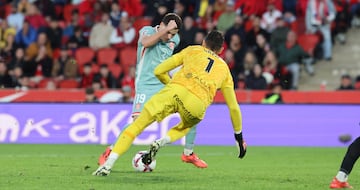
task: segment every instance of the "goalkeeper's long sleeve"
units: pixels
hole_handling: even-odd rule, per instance
[[[184,51],[183,51],[174,55],[167,59],[156,67],[154,71],[154,75],[164,84],[165,84],[169,83],[171,79],[168,73],[171,69],[172,70],[177,67],[183,63],[184,53]]]
[[[233,87],[224,87],[226,88],[221,88],[221,90],[223,94],[227,105],[229,110],[232,123],[233,127],[235,133],[239,134],[242,130],[242,117],[240,109],[237,101]]]

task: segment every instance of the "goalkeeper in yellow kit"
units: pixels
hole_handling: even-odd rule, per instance
[[[229,70],[228,66],[217,54],[223,50],[222,45],[224,41],[223,35],[217,31],[211,31],[205,38],[202,45],[190,46],[169,58],[155,68],[154,73],[162,83],[167,84],[164,88],[156,94],[145,104],[144,108],[138,118],[127,128],[123,132],[118,139],[107,161],[96,170],[93,175],[105,176],[109,174],[116,160],[129,149],[134,139],[148,126],[155,121],[160,121],[169,115],[176,112],[180,114],[181,120],[177,125],[170,129],[165,137],[155,141],[150,147],[150,152],[143,157],[143,163],[150,164],[154,158],[159,148],[167,144],[175,141],[186,135],[189,130],[203,119],[207,108],[212,102],[217,90],[220,89],[224,95],[226,103],[229,109],[236,140],[239,150],[239,158],[243,158],[246,153],[246,144],[242,136],[242,121],[240,109],[237,102],[233,86],[233,80]],[[183,66],[171,79],[168,72],[178,66]]]

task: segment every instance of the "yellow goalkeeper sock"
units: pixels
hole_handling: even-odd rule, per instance
[[[114,152],[118,154],[120,156],[126,152],[130,147],[132,143],[137,135],[136,135],[127,129],[130,129],[131,126],[129,126],[119,137],[112,150],[112,152]]]
[[[189,132],[190,128],[184,128],[183,122],[180,122],[179,124],[172,128],[168,131],[167,136],[171,137],[170,138],[170,142],[174,142],[179,139],[183,137]]]

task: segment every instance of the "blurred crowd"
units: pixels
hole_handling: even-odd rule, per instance
[[[234,79],[234,88],[260,90],[277,88],[297,90],[301,71],[306,71],[310,77],[316,74],[313,65],[319,60],[332,61],[332,48],[333,44],[346,45],[346,33],[349,28],[360,26],[360,0],[169,0],[16,0],[10,1],[0,0],[0,86],[4,88],[16,88],[23,89],[40,88],[51,89],[64,88],[121,89],[131,93],[134,89],[135,61],[129,61],[116,54],[112,63],[105,63],[97,56],[100,51],[111,49],[120,52],[132,46],[132,51],[136,51],[137,32],[145,24],[156,26],[167,12],[175,12],[183,19],[184,25],[179,32],[181,39],[180,45],[175,49],[175,53],[189,45],[200,44],[207,32],[216,29],[222,31],[225,37],[225,49],[221,55],[228,64]],[[80,49],[90,49],[95,55],[83,63],[79,60],[91,54],[80,54]]]

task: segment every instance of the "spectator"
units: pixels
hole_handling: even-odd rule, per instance
[[[175,53],[180,51],[186,47],[190,45],[194,45],[195,44],[195,40],[196,34],[197,33],[199,29],[195,26],[194,25],[194,21],[192,17],[188,16],[186,16],[183,22],[185,22],[184,23],[183,27],[179,30],[179,35],[181,36],[181,40],[179,45],[174,52]]]
[[[12,84],[10,75],[8,73],[7,67],[4,60],[1,57],[0,60],[0,88],[7,88],[11,87],[11,83]]]
[[[52,49],[57,49],[61,47],[62,39],[62,34],[63,32],[56,18],[49,18],[48,26],[41,28],[39,32],[45,31],[44,32],[46,33],[47,37],[48,38]]]
[[[129,86],[123,86],[121,89],[123,95],[121,100],[120,101],[120,102],[125,103],[131,103],[133,102],[132,91],[133,89]]]
[[[278,84],[274,84],[274,85],[271,92],[266,94],[264,98],[262,99],[262,103],[265,104],[281,104],[283,103],[282,94],[281,96],[282,87],[280,83],[276,83]]]
[[[16,35],[16,29],[9,26],[6,20],[0,20],[1,24],[0,22],[0,50],[6,47],[7,43],[8,35]]]
[[[55,60],[54,60],[52,72],[52,78],[53,76],[56,80],[71,79],[76,79],[78,75],[77,71],[78,67],[78,66],[75,61],[69,54],[69,52],[66,46],[65,46],[61,48],[60,53],[60,57]]]
[[[83,102],[88,103],[97,103],[99,102],[98,99],[95,94],[95,90],[93,88],[89,87],[85,89],[85,101]]]
[[[116,80],[113,76],[111,72],[106,64],[102,64],[100,67],[100,69],[99,73],[95,74],[93,82],[99,82],[100,84],[100,88],[103,89],[113,88],[117,88]]]
[[[161,23],[162,18],[168,13],[170,12],[168,6],[167,8],[166,3],[160,3],[157,8],[156,14],[154,16],[151,23],[151,26],[155,26],[159,23]]]
[[[80,27],[80,20],[79,11],[76,9],[74,9],[71,13],[71,19],[68,24],[64,29],[63,32],[63,36],[68,37],[70,37],[74,35],[75,29],[76,27]]]
[[[111,23],[114,28],[117,28],[119,25],[122,18],[127,17],[128,17],[128,13],[120,8],[120,7],[119,3],[114,1],[111,5],[111,9],[110,16]]]
[[[334,2],[336,10],[335,22],[335,26],[332,32],[333,33],[332,36],[333,36],[338,40],[341,44],[345,44],[346,42],[346,35],[345,35],[349,26],[350,15],[349,14],[348,2],[346,2],[342,0],[335,0]]]
[[[350,11],[351,15],[350,15],[352,19],[352,25],[358,27],[360,26],[360,1],[358,0],[357,1],[355,0],[355,2],[351,4]]]
[[[262,28],[268,32],[268,33],[272,33],[273,31],[276,27],[276,20],[281,17],[282,17],[282,13],[278,10],[276,8],[274,4],[273,3],[269,3],[267,6],[267,12],[266,12],[262,15],[261,28]]]
[[[284,13],[289,12],[293,14],[294,15],[296,15],[296,12],[297,0],[284,0],[283,3],[283,11]]]
[[[243,75],[244,73],[244,64],[243,59],[245,55],[246,51],[246,47],[244,47],[244,46],[239,35],[237,34],[233,34],[231,37],[229,48],[233,53],[235,63],[234,61],[234,63],[233,70],[232,68],[231,72],[233,76],[234,84],[236,85],[239,79],[238,75]]]
[[[296,16],[291,12],[285,12],[283,15],[283,19],[285,23],[286,26],[291,27],[292,25],[296,20]]]
[[[86,88],[91,87],[93,82],[94,74],[92,70],[92,63],[89,62],[89,63],[84,64],[82,70],[80,85],[81,88]]]
[[[204,31],[202,30],[198,30],[195,35],[194,44],[197,45],[201,45],[206,35]]]
[[[18,84],[17,82],[15,88],[17,90],[26,91],[30,89],[31,87],[31,82],[29,77],[24,75],[21,75],[18,80]]]
[[[226,32],[224,37],[225,39],[226,44],[229,46],[230,43],[230,39],[233,34],[238,34],[240,37],[240,39],[246,39],[245,31],[244,28],[243,23],[243,19],[240,15],[236,15],[235,20],[233,26],[229,28]]]
[[[92,49],[97,50],[102,48],[106,48],[110,46],[110,42],[109,37],[110,36],[113,29],[110,23],[109,16],[108,14],[104,13],[102,16],[101,21],[96,23],[92,28],[90,33],[89,44]]]
[[[40,82],[43,78],[47,78],[51,77],[52,67],[53,67],[52,58],[48,55],[47,50],[45,46],[40,46],[42,47],[39,47],[38,51],[35,57],[34,57],[27,62],[24,67],[24,74],[30,78],[32,82],[36,83]]]
[[[16,65],[10,73],[9,71],[9,74],[11,78],[11,83],[9,87],[14,88],[17,86],[21,86],[20,82],[21,78],[24,74],[23,75],[23,70],[21,66],[20,65]]]
[[[307,6],[306,15],[306,28],[308,33],[314,33],[318,31],[322,33],[323,39],[323,48],[324,54],[323,58],[326,60],[330,61],[332,58],[332,52],[331,29],[331,23],[335,18],[336,11],[335,10],[333,2],[330,0],[310,0]]]
[[[272,49],[277,49],[279,45],[283,44],[286,42],[286,38],[287,34],[290,30],[289,27],[286,26],[285,23],[284,19],[280,17],[276,21],[276,27],[271,35],[270,41],[270,45]]]
[[[17,11],[16,5],[14,4],[12,4],[11,9],[11,14],[7,16],[7,21],[10,27],[14,28],[17,30],[15,31],[20,31],[22,28],[24,20],[24,16],[23,13]]]
[[[34,1],[34,4],[39,10],[42,14],[43,16],[48,17],[55,17],[56,15],[54,3],[52,1],[54,0],[38,0]]]
[[[253,69],[253,68],[256,64],[260,64],[259,63],[256,57],[256,56],[252,50],[247,50],[244,57],[243,58],[244,71],[243,72],[241,78],[244,79],[246,75],[247,77]]]
[[[134,42],[136,34],[135,28],[133,27],[132,26],[130,22],[128,17],[123,17],[121,20],[121,22],[118,27],[113,29],[110,38],[110,44],[112,44],[112,47],[117,48],[122,48]]]
[[[268,42],[269,40],[269,35],[266,30],[262,29],[260,26],[260,18],[258,17],[253,17],[252,23],[252,29],[248,32],[246,34],[247,46],[250,47],[254,47],[256,44],[256,38],[257,34],[261,34],[265,37]]]
[[[8,69],[11,71],[12,70],[17,66],[23,67],[25,64],[25,52],[24,48],[20,47],[17,47],[15,51],[15,55],[11,60],[8,65]]]
[[[262,63],[266,54],[270,49],[270,46],[267,42],[265,38],[262,34],[258,34],[256,37],[256,44],[253,48],[253,52],[254,52],[259,63]]]
[[[285,66],[287,70],[291,72],[292,76],[292,83],[291,88],[293,89],[297,89],[300,75],[300,64],[302,60],[304,62],[306,71],[311,75],[313,75],[314,71],[311,58],[309,54],[303,50],[303,48],[297,44],[297,36],[294,31],[290,31],[287,35],[287,40],[285,44],[280,45],[278,49],[277,50],[277,54],[279,62],[281,65]],[[304,58],[310,58],[305,60]]]
[[[227,0],[227,2],[225,10],[220,16],[217,23],[217,29],[225,33],[227,29],[229,29],[235,22],[236,13],[234,9],[234,1],[232,0]]]
[[[246,78],[245,83],[246,89],[259,90],[263,90],[267,88],[267,84],[266,80],[262,75],[262,69],[260,65],[259,64],[255,64],[251,73]]]
[[[46,53],[49,58],[52,58],[52,49],[49,41],[48,40],[46,33],[43,32],[38,34],[36,42],[31,43],[26,50],[26,55],[25,60],[28,61],[33,59],[38,55],[39,49],[44,47],[45,50],[46,48]]]
[[[47,25],[46,21],[44,17],[35,5],[32,4],[31,3],[27,9],[27,17],[26,15],[25,19],[33,28],[37,30],[42,27],[45,27]]]
[[[167,10],[174,6],[174,4],[175,2],[171,0],[142,0],[143,3],[145,8],[144,13],[143,15],[146,16],[155,18],[158,13],[159,9],[157,8],[162,7],[166,9],[166,12],[168,12]],[[152,24],[157,24],[161,22],[161,20],[158,22],[152,22],[154,23]],[[170,9],[169,12],[171,11]],[[165,12],[164,14],[166,14]],[[161,16],[160,18],[162,18]],[[153,26],[155,25],[151,25]]]
[[[81,47],[87,47],[88,45],[88,41],[85,37],[82,30],[79,26],[76,26],[74,30],[74,35],[71,36],[68,42],[68,48],[72,50],[74,50]]]
[[[174,10],[174,14],[175,13],[180,16],[183,21],[186,18],[184,17],[191,16],[188,12],[189,9],[187,9],[188,7],[186,6],[184,1],[180,0],[175,0]]]
[[[336,90],[353,90],[355,89],[353,85],[353,81],[351,76],[347,74],[343,75],[341,77],[340,85],[338,89]]]
[[[135,78],[136,72],[136,68],[133,64],[133,66],[130,66],[128,73],[123,77],[121,81],[121,85],[120,85],[121,87],[128,86],[132,88],[132,90],[135,90]]]
[[[15,39],[16,43],[20,46],[24,48],[27,48],[31,43],[35,42],[37,35],[37,31],[30,25],[28,21],[25,20],[23,24],[23,26],[21,30],[17,32]]]
[[[272,75],[272,83],[274,84],[278,83],[285,89],[290,89],[291,87],[289,85],[291,81],[291,75],[284,66],[280,65],[274,52],[273,51],[269,51],[266,55],[263,62],[263,71],[264,73],[268,73]]]
[[[0,55],[4,57],[6,60],[10,60],[14,57],[16,48],[17,48],[17,46],[15,42],[15,36],[12,34],[8,34],[5,43],[5,47],[2,49],[0,49]]]
[[[17,4],[17,11],[22,13],[24,14],[28,13],[29,8],[32,4],[27,0],[18,0],[16,6]]]

